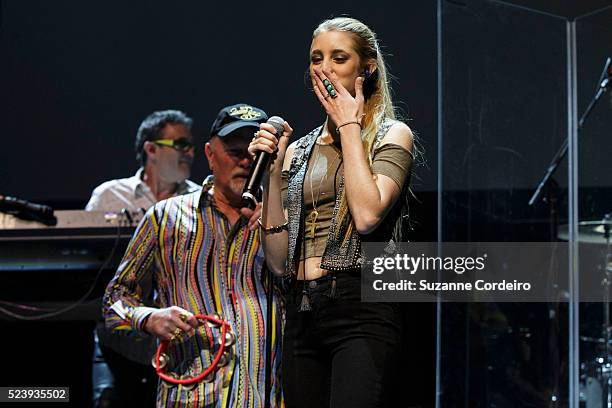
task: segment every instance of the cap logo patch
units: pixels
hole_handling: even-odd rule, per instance
[[[238,108],[231,108],[229,115],[233,117],[237,117],[243,120],[250,120],[257,119],[261,117],[261,113],[254,110],[251,106],[245,105]]]

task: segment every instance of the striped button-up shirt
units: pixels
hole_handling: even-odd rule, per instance
[[[115,276],[108,286],[104,300],[104,311],[107,325],[114,330],[128,334],[141,333],[149,312],[142,306],[149,287],[156,290],[156,306],[161,308],[176,305],[195,314],[218,314],[229,323],[237,338],[230,363],[217,371],[212,382],[202,382],[192,389],[182,386],[169,386],[160,380],[157,401],[158,407],[263,407],[265,398],[266,296],[267,273],[262,273],[264,262],[259,230],[250,231],[245,220],[241,219],[232,226],[214,204],[212,182],[209,177],[201,191],[161,201],[151,208],[138,226]],[[194,376],[210,365],[217,349],[219,332],[204,325],[196,330],[196,335],[191,337],[181,336],[171,343],[169,350],[170,362],[166,369],[180,376]],[[280,378],[280,356],[282,341],[283,316],[280,298],[275,292],[272,316],[272,386],[271,407],[283,406]]]

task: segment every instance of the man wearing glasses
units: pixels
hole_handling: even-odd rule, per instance
[[[143,212],[159,201],[173,196],[185,194],[200,190],[200,185],[188,180],[194,156],[194,146],[191,132],[192,120],[183,112],[176,110],[155,111],[143,120],[138,130],[135,143],[136,157],[141,167],[132,177],[108,181],[95,188],[86,207],[89,211],[119,212],[123,209],[133,212]],[[137,403],[141,406],[153,406],[155,400],[157,377],[150,363],[151,356],[157,344],[154,338],[120,336],[105,328],[103,322],[98,322],[95,335],[93,370],[93,397],[94,407],[104,407],[129,406],[133,403]]]
[[[120,211],[125,208],[131,211],[146,210],[158,201],[177,195],[184,194],[198,190],[201,186],[187,179],[189,178],[194,156],[194,148],[191,131],[192,119],[180,111],[176,110],[155,111],[141,123],[136,136],[136,156],[141,166],[133,177],[108,181],[95,188],[85,210],[108,211]]]

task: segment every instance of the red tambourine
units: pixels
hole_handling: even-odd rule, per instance
[[[198,375],[193,377],[185,377],[179,378],[175,373],[168,373],[163,369],[168,365],[169,357],[165,352],[169,346],[171,341],[167,340],[161,341],[159,345],[153,362],[157,375],[163,380],[171,384],[177,385],[179,384],[185,386],[194,385],[202,381],[209,382],[213,382],[215,370],[229,364],[231,357],[231,346],[235,343],[236,337],[232,332],[229,324],[223,320],[217,315],[203,315],[199,314],[194,316],[201,324],[207,323],[210,328],[221,328],[221,339],[225,340],[220,342],[219,348],[210,366],[208,367]]]

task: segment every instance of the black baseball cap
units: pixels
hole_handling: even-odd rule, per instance
[[[259,125],[267,121],[268,117],[266,113],[261,109],[245,103],[240,103],[235,105],[227,106],[220,110],[211,128],[209,137],[217,136],[222,138],[234,131],[243,127],[251,127],[259,129]]]

